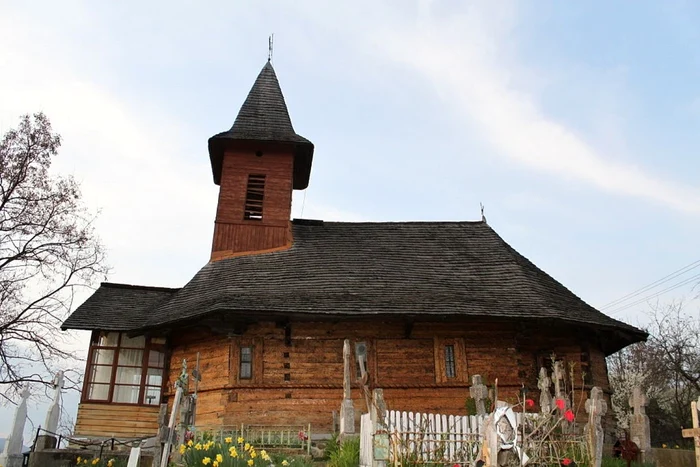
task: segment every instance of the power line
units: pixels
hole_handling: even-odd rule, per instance
[[[622,305],[622,302],[627,301],[632,298],[663,284],[668,282],[677,277],[686,273],[687,272],[700,266],[700,259],[669,274],[654,282],[632,292],[624,296],[606,304],[600,307],[601,311],[607,308],[613,308],[618,305]]]
[[[621,307],[611,311],[607,314],[611,315],[615,314],[657,297],[667,292],[671,291],[700,279],[700,274],[691,277],[664,289],[636,301],[632,303],[622,305]]]

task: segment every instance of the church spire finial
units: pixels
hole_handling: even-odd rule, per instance
[[[268,43],[269,47],[268,48],[268,62],[272,62],[273,50],[274,33],[269,36]]]

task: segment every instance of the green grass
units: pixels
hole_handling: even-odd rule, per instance
[[[360,445],[360,440],[358,436],[354,438],[349,438],[342,443],[339,448],[335,450],[331,450],[328,465],[330,467],[356,467],[359,465]],[[330,445],[336,443],[328,443]]]

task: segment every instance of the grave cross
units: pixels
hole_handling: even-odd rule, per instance
[[[552,411],[553,407],[552,401],[552,397],[550,393],[551,379],[549,378],[547,370],[542,366],[539,373],[538,383],[538,387],[540,390],[540,407],[542,413],[548,413]]]
[[[2,454],[0,454],[0,465],[8,466],[14,463],[21,466],[21,454],[23,442],[23,435],[27,414],[27,400],[30,395],[29,389],[25,386],[20,394],[21,401],[16,410],[11,431],[9,436],[6,440]]]
[[[553,367],[553,380],[554,384],[555,392],[554,396],[557,398],[566,399],[564,392],[563,383],[565,376],[563,365],[562,361],[555,361]]]
[[[485,401],[488,396],[488,388],[483,384],[481,375],[476,374],[472,376],[472,385],[470,388],[470,396],[475,400],[477,415],[486,415]]]
[[[598,387],[593,387],[590,393],[590,397],[585,404],[585,409],[589,416],[588,422],[584,429],[587,440],[589,452],[593,461],[593,467],[600,467],[602,462],[602,454],[604,435],[601,423],[602,416],[607,412],[607,404],[602,395],[602,390]]]
[[[642,457],[642,461],[649,462],[651,454],[650,421],[645,412],[645,407],[647,404],[647,399],[643,391],[638,385],[633,388],[632,396],[629,399],[629,404],[633,409],[633,413],[630,418],[630,434],[631,440],[639,447]]]
[[[46,416],[44,427],[44,430],[52,434],[57,432],[61,409],[62,390],[64,387],[64,372],[60,369],[56,374],[53,380],[52,385],[55,391],[53,399]]]
[[[700,467],[700,396],[697,402],[695,401],[691,402],[691,413],[693,428],[683,429],[681,434],[685,438],[694,438],[695,458],[696,466]]]

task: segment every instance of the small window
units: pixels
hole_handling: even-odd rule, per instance
[[[261,221],[263,217],[263,201],[266,175],[261,175],[249,174],[245,201],[244,218],[246,220],[257,220]]]
[[[240,370],[239,374],[241,379],[252,379],[252,347],[240,347]]]
[[[447,378],[454,378],[456,375],[455,366],[454,345],[445,345],[445,374]]]

